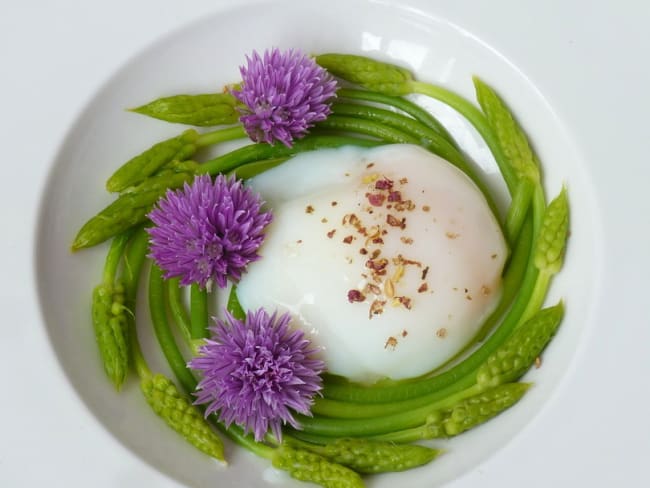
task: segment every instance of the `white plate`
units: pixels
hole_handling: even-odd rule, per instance
[[[91,330],[85,327],[85,301],[101,265],[101,249],[70,257],[66,247],[79,222],[109,200],[100,188],[117,161],[179,129],[126,113],[121,109],[170,92],[215,90],[236,77],[244,53],[269,46],[300,47],[307,51],[362,51],[409,66],[422,79],[440,82],[471,97],[470,74],[478,74],[502,92],[530,134],[544,164],[547,188],[552,195],[566,180],[572,201],[572,236],[567,268],[551,294],[567,297],[568,311],[562,331],[544,358],[544,367],[535,373],[536,386],[520,405],[486,425],[453,441],[448,454],[425,469],[373,479],[369,486],[434,486],[456,478],[452,485],[466,487],[499,482],[503,486],[581,483],[607,487],[614,478],[641,487],[647,479],[638,466],[648,450],[649,424],[634,393],[649,370],[643,347],[648,338],[648,315],[640,306],[650,266],[641,251],[649,243],[647,204],[640,199],[647,168],[640,165],[639,116],[628,108],[639,102],[648,68],[619,48],[632,42],[642,51],[650,46],[637,21],[648,8],[631,5],[630,14],[617,16],[611,9],[589,10],[589,22],[581,22],[582,9],[500,2],[485,10],[465,2],[453,5],[406,2],[398,7],[379,2],[341,1],[327,3],[265,2],[212,14],[210,2],[199,2],[201,20],[183,27],[181,22],[200,15],[177,14],[172,1],[136,7],[126,21],[118,6],[96,12],[69,0],[69,14],[43,5],[40,16],[69,19],[71,32],[62,35],[48,23],[40,41],[26,39],[22,60],[55,44],[57,56],[48,56],[11,71],[8,89],[24,91],[7,103],[16,109],[11,122],[35,125],[12,134],[7,162],[31,159],[40,162],[22,169],[17,182],[45,182],[45,172],[53,166],[47,188],[8,185],[2,214],[10,229],[7,251],[28,260],[37,236],[38,280],[30,282],[16,259],[3,266],[16,281],[2,283],[8,317],[1,344],[10,395],[1,408],[4,421],[0,455],[0,485],[31,486],[38,484],[120,486],[265,486],[263,478],[284,479],[266,469],[267,464],[239,451],[231,451],[231,467],[222,471],[163,428],[144,406],[134,384],[120,397],[107,387],[93,353]],[[89,102],[56,157],[55,145],[65,135],[58,118],[72,122],[85,102]],[[43,89],[45,78],[54,80],[54,95],[25,99],[30,90]],[[158,40],[122,68],[121,63],[148,40]],[[45,201],[38,234],[28,231],[36,224],[36,201]],[[37,315],[36,286],[40,289],[45,321]],[[116,73],[92,99],[89,92],[114,73]],[[18,19],[27,19],[28,8],[13,7]],[[615,20],[619,23],[612,31],[599,29]],[[5,32],[21,34],[22,30],[9,24]],[[62,473],[52,482],[53,469]],[[101,27],[103,19],[116,27]],[[481,159],[479,145],[472,154]]]

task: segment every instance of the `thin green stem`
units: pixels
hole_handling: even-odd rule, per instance
[[[458,148],[457,144],[446,129],[433,115],[416,104],[404,98],[392,96],[370,91],[346,88],[342,88],[337,91],[337,98],[344,99],[368,101],[382,104],[394,107],[411,116],[423,125],[433,130],[439,134],[444,138],[453,146]]]
[[[191,326],[190,330],[192,339],[202,339],[208,337],[208,295],[206,290],[199,287],[199,285],[194,283],[190,288],[190,318]]]
[[[475,128],[485,141],[493,155],[511,195],[513,195],[516,188],[517,179],[500,146],[484,115],[472,104],[462,97],[442,87],[422,82],[412,81],[410,84],[412,93],[417,93],[429,96],[445,103],[453,108],[466,118]]]
[[[124,265],[122,274],[122,278],[125,288],[125,303],[131,313],[129,316],[129,322],[131,345],[131,352],[133,363],[137,373],[140,378],[149,378],[152,374],[142,353],[137,333],[135,316],[138,286],[146,256],[148,248],[148,234],[143,228],[139,228],[134,234],[124,255]]]
[[[234,175],[238,178],[246,180],[253,177],[277,166],[284,162],[289,158],[285,157],[278,158],[275,158],[258,161],[241,165],[228,173],[230,175]]]
[[[322,129],[345,132],[353,132],[379,138],[380,139],[392,143],[420,144],[420,140],[410,135],[405,132],[384,124],[355,117],[332,114],[325,120],[317,124],[317,129]]]
[[[240,124],[236,126],[224,129],[220,129],[202,134],[197,139],[194,144],[198,147],[205,147],[219,143],[242,138],[247,137],[247,135],[244,129]]]
[[[326,398],[318,398],[312,408],[312,413],[323,417],[328,417],[340,419],[363,419],[364,423],[368,418],[381,417],[399,413],[434,404],[442,400],[446,397],[471,387],[476,383],[475,375],[467,375],[466,377],[448,387],[432,393],[408,400],[386,403],[351,403],[333,400]]]
[[[382,144],[378,141],[366,140],[354,137],[329,135],[317,135],[313,134],[294,142],[293,147],[288,147],[281,144],[272,145],[268,144],[251,144],[235,150],[201,164],[197,170],[198,173],[205,173],[213,175],[230,171],[244,164],[262,160],[283,157],[289,157],[303,152],[320,149],[340,147],[346,145],[353,145],[365,147],[373,147]]]
[[[527,178],[522,178],[517,185],[505,220],[505,226],[506,238],[511,245],[517,238],[521,229],[529,209],[535,186],[534,183]]]
[[[227,304],[227,309],[229,312],[235,319],[242,320],[247,316],[241,305],[238,299],[236,292],[236,286],[232,285],[229,296]]]
[[[173,319],[180,331],[184,339],[188,344],[192,341],[192,336],[190,331],[191,327],[189,315],[183,302],[182,289],[179,278],[171,278],[167,280],[167,294],[170,312]]]
[[[553,275],[543,270],[539,272],[531,298],[526,309],[522,315],[519,323],[523,324],[537,313],[542,307]]]
[[[196,380],[188,368],[169,327],[165,302],[165,289],[162,272],[157,265],[152,264],[149,279],[149,304],[151,316],[155,333],[160,346],[170,366],[181,385],[186,392],[190,395],[195,389],[197,384]]]
[[[119,264],[132,232],[128,231],[116,236],[112,241],[106,259],[103,271],[103,283],[106,285],[113,285]]]

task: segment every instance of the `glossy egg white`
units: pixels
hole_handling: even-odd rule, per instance
[[[245,309],[264,308],[292,313],[294,326],[302,328],[314,343],[320,347],[329,372],[362,382],[371,382],[381,378],[403,379],[425,374],[454,356],[474,336],[500,297],[501,275],[508,251],[500,227],[483,196],[467,176],[446,161],[415,145],[391,145],[368,149],[349,147],[304,153],[248,182],[260,194],[274,214],[274,222],[268,227],[266,240],[260,251],[262,259],[250,265],[238,288],[238,298]]]

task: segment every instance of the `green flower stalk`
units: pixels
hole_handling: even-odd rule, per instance
[[[381,62],[362,56],[329,53],[316,56],[315,59],[318,64],[336,76],[374,91],[389,95],[404,95],[410,92],[409,84],[413,79],[411,73],[406,69],[390,64]]]
[[[117,390],[120,390],[128,373],[129,364],[128,321],[127,313],[132,313],[125,307],[125,290],[123,284],[115,276],[123,253],[130,235],[125,234],[115,238],[111,244],[105,263],[102,283],[93,290],[91,311],[96,340],[105,372]]]
[[[360,476],[354,471],[339,464],[330,461],[324,457],[309,451],[298,449],[284,445],[276,449],[272,461],[273,466],[287,472],[295,479],[315,483],[327,488],[361,488],[365,486]]]
[[[522,322],[529,319],[541,308],[552,278],[562,267],[569,229],[569,206],[566,188],[563,187],[559,195],[547,207],[542,219],[538,237],[536,241],[533,258],[535,267],[539,272],[533,293],[527,308],[522,317]]]
[[[193,130],[188,130],[178,136],[158,143],[128,161],[115,171],[107,181],[106,188],[109,192],[120,192],[131,186],[139,184],[166,164],[174,160],[185,160],[192,156],[196,150],[195,144],[200,134]]]
[[[451,407],[434,412],[428,416],[424,424],[414,428],[393,432],[375,437],[375,439],[389,442],[404,443],[426,439],[443,438],[456,436],[489,420],[511,407],[521,399],[531,385],[526,383],[508,383],[484,391],[460,401]]]
[[[335,463],[343,465],[361,474],[376,474],[380,473],[404,471],[424,465],[435,459],[444,451],[418,445],[397,444],[390,442],[372,440],[357,438],[340,438],[321,446],[290,439],[290,443],[297,442],[299,446],[322,456]]]
[[[496,351],[491,355],[479,369],[476,376],[478,385],[482,388],[488,388],[497,386],[501,384],[518,380],[533,364],[536,359],[542,352],[557,330],[563,317],[564,309],[562,302],[556,305],[542,310],[517,329],[515,333]]]
[[[130,110],[130,111],[165,121],[203,127],[222,125],[228,125],[236,123],[239,117],[239,113],[236,109],[237,101],[230,93],[213,93],[211,94],[187,95],[178,95],[156,99],[149,103]]]
[[[189,442],[197,448],[208,455],[223,462],[224,458],[223,444],[218,436],[210,427],[199,410],[184,396],[178,390],[172,381],[160,374],[156,374],[141,378],[141,389],[147,401],[153,410],[174,430],[180,434]]]

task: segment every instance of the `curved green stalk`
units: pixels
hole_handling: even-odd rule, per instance
[[[458,145],[446,129],[433,115],[416,104],[404,98],[386,95],[381,93],[364,90],[345,88],[340,88],[337,92],[337,98],[342,99],[368,101],[391,106],[409,115],[419,122],[423,125],[435,131],[447,141],[451,145],[458,149]]]
[[[208,305],[207,292],[205,289],[201,289],[198,284],[192,284],[190,288],[190,318],[191,326],[190,330],[192,339],[202,339],[208,337]]]
[[[190,317],[183,302],[183,298],[181,293],[182,289],[179,278],[171,278],[167,280],[167,295],[170,312],[173,319],[186,342],[191,343],[192,339]]]
[[[267,144],[251,144],[235,150],[201,164],[197,169],[198,173],[215,175],[221,173],[226,173],[244,164],[262,160],[292,156],[304,152],[319,149],[339,147],[345,145],[355,145],[365,147],[373,147],[382,144],[378,141],[366,140],[348,136],[320,135],[312,134],[295,142],[291,148],[280,144],[273,145]]]
[[[194,144],[199,148],[214,145],[220,143],[247,137],[246,133],[242,126],[238,125],[233,127],[222,129],[220,129],[202,134],[199,135]]]
[[[156,264],[152,264],[149,279],[149,304],[152,321],[155,333],[161,348],[175,375],[186,393],[191,394],[195,389],[197,383],[193,375],[186,366],[186,362],[183,357],[177,345],[169,327],[165,302],[165,289],[162,272]]]

